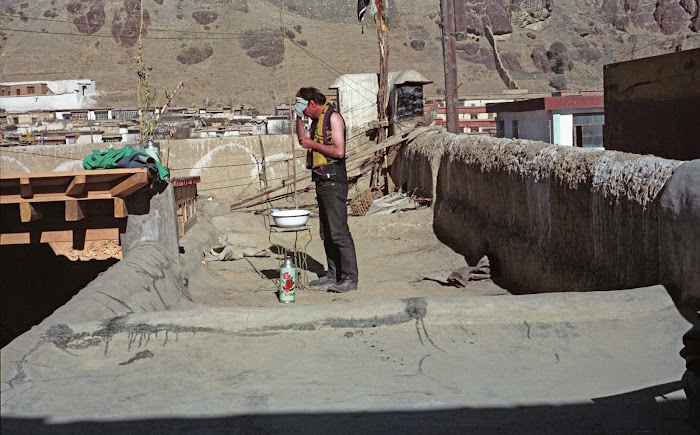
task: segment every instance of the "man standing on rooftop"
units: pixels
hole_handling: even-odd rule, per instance
[[[307,168],[312,170],[312,180],[315,182],[320,221],[320,236],[323,241],[327,260],[327,269],[326,274],[310,282],[310,286],[318,287],[328,285],[328,291],[341,293],[356,290],[358,281],[358,270],[354,243],[348,224],[347,211],[348,181],[345,160],[345,125],[343,117],[336,111],[332,103],[328,102],[321,91],[312,87],[304,87],[297,92],[294,110],[297,116],[296,129],[301,147],[307,150]],[[311,130],[305,130],[303,120],[304,115],[312,119]]]

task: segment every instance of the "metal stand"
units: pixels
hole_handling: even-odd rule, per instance
[[[297,278],[298,288],[302,288],[308,283],[307,268],[307,255],[306,250],[312,239],[311,226],[307,224],[299,227],[281,227],[270,225],[269,238],[269,242],[273,245],[278,247],[281,257],[279,261],[280,267],[289,250],[285,246],[280,243],[273,241],[273,234],[294,234],[294,240],[293,247],[291,251],[297,273]],[[300,234],[307,234],[308,240],[301,247]]]

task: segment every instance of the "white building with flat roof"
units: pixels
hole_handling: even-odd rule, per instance
[[[9,113],[19,113],[40,110],[64,110],[87,109],[95,106],[97,93],[95,80],[87,79],[72,79],[70,80],[42,81],[8,82],[0,83],[2,94],[0,98],[0,109],[4,109]],[[35,92],[40,89],[46,91],[42,93]]]

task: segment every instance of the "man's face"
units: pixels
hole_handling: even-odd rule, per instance
[[[311,100],[308,105],[306,109],[303,111],[304,115],[313,119],[318,119],[320,112],[319,108],[322,108],[315,101]]]

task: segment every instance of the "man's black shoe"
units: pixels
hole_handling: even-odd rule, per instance
[[[355,290],[357,290],[358,286],[357,282],[349,278],[344,279],[344,280],[329,286],[328,292],[343,293]]]
[[[310,281],[308,285],[313,287],[322,286],[330,284],[335,284],[337,280],[335,280],[330,277],[326,275],[324,276],[314,280]]]

